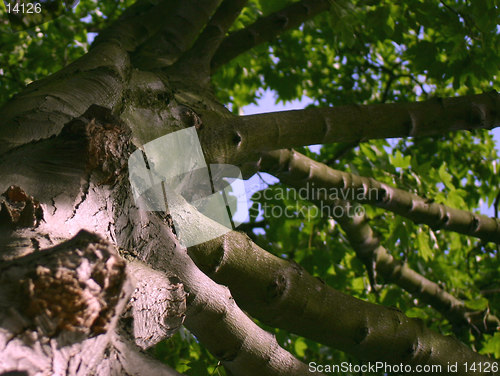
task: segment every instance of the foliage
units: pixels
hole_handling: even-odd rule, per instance
[[[99,1],[83,0],[74,8],[52,21],[24,31],[13,32],[6,16],[6,9],[0,5],[0,76],[2,80],[2,86],[0,92],[0,105],[27,85],[61,69],[88,51],[89,45],[88,41],[89,33],[95,33],[102,30],[120,15],[122,11],[132,4],[131,0],[113,1]]]

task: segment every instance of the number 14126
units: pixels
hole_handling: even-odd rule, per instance
[[[28,14],[41,13],[42,10],[41,3],[20,3],[16,2],[15,4],[6,3],[7,13],[12,13],[19,14],[17,13]]]

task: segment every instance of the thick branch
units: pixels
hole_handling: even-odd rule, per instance
[[[266,253],[240,234],[232,233],[235,237],[225,236],[204,244],[194,258],[202,257],[201,264],[205,271],[221,282],[230,286],[249,312],[256,312],[258,318],[281,327],[296,329],[299,333],[352,352],[363,358],[422,363],[444,364],[454,358],[475,360],[486,359],[474,353],[458,341],[438,335],[422,327],[417,321],[406,318],[402,313],[355,299],[327,287],[301,269]],[[158,269],[173,273],[181,279],[190,294],[186,324],[223,362],[233,373],[303,374],[305,366],[279,347],[273,337],[261,331],[240,311],[232,300],[227,290],[215,284],[192,263],[184,248],[179,246],[168,224],[168,218],[155,214],[141,211],[132,203],[128,183],[125,178],[113,186],[114,194],[108,199],[113,203],[114,223],[112,232],[120,246],[125,249],[135,250],[144,261]],[[208,226],[219,225],[200,215],[197,211],[190,212],[187,206],[182,214],[189,223],[198,222]],[[117,158],[113,148],[114,153],[103,152],[103,165],[110,165],[108,158]],[[123,158],[128,158],[128,147],[122,146]],[[334,316],[340,319],[332,323],[325,318]],[[305,316],[313,318],[311,322],[304,320]]]
[[[215,283],[197,268],[186,252],[176,241],[170,228],[157,215],[150,213],[138,213],[136,208],[132,207],[117,217],[117,222],[121,224],[126,217],[125,227],[120,229],[118,242],[125,248],[136,250],[148,264],[167,273],[174,273],[182,280],[189,295],[185,325],[233,375],[303,375],[308,372],[306,366],[280,347],[273,336],[258,327],[236,304],[227,288]],[[163,284],[163,275],[157,274],[159,287]]]
[[[185,52],[190,48],[203,28],[206,24],[221,2],[221,0],[186,0],[182,1],[163,1],[158,5],[166,4],[167,9],[160,17],[153,15],[153,20],[145,20],[145,24],[153,24],[156,31],[138,47],[132,55],[132,61],[135,66],[143,69],[150,70],[156,68],[166,67],[172,64]]]
[[[224,0],[215,13],[191,49],[179,60],[190,68],[192,72],[196,73],[196,70],[201,68],[205,71],[207,78],[210,74],[210,63],[214,55],[224,38],[227,32],[238,16],[248,0]],[[193,64],[196,64],[196,69],[193,69]]]
[[[121,95],[124,90],[129,62],[127,54],[114,44],[101,44],[83,57],[57,73],[45,79],[29,85],[27,89],[0,108],[0,155],[17,146],[57,134],[69,120],[84,113],[92,104],[110,108],[114,107],[121,99]]]
[[[351,220],[346,214],[354,211],[345,209],[348,203],[343,200],[339,199],[343,192],[349,198],[363,202],[360,198],[367,198],[366,202],[373,203],[378,206],[377,195],[381,196],[380,191],[371,192],[370,189],[382,189],[402,195],[415,197],[415,200],[424,201],[421,197],[403,191],[394,189],[388,190],[386,185],[369,178],[364,178],[340,171],[334,170],[325,165],[310,159],[297,152],[288,150],[281,150],[268,153],[263,159],[261,165],[266,171],[273,174],[286,184],[298,189],[305,188],[309,190],[312,198],[323,197],[312,201],[320,207],[340,206],[344,207],[344,216],[334,216],[346,232],[350,242],[360,259],[369,267],[374,264],[377,272],[390,282],[395,283],[412,294],[418,297],[444,315],[449,321],[457,326],[471,323],[482,331],[496,330],[500,325],[500,321],[496,316],[488,314],[484,317],[467,310],[464,303],[445,291],[435,283],[427,279],[408,267],[408,265],[394,259],[380,243],[379,239],[375,237],[372,230],[364,216],[358,216]],[[397,201],[398,194],[390,194],[392,201]],[[322,188],[331,190],[320,196]],[[349,189],[356,193],[349,195]],[[404,211],[406,217],[413,217]],[[329,215],[333,212],[328,210]]]
[[[112,43],[118,45],[127,52],[133,51],[146,40],[153,35],[163,26],[161,18],[166,16],[172,8],[172,1],[162,1],[159,4],[149,0],[141,0],[136,2],[125,10],[116,21],[101,32],[95,39],[92,45],[92,49],[102,43]]]
[[[484,361],[488,359],[474,352],[456,339],[438,334],[426,328],[420,321],[406,317],[403,313],[396,309],[373,304],[348,296],[329,287],[309,274],[297,264],[293,264],[270,254],[256,245],[244,234],[232,232],[219,238],[189,249],[190,254],[200,268],[217,282],[229,286],[238,303],[248,312],[266,324],[282,328],[322,343],[350,353],[359,358],[407,364],[440,364],[445,371],[448,362],[465,361]],[[455,375],[466,375],[465,370],[461,369]]]
[[[212,61],[212,71],[216,70],[221,66],[248,50],[262,43],[270,41],[285,31],[298,27],[305,21],[324,11],[328,10],[330,5],[329,0],[304,0],[293,4],[268,16],[259,19],[255,22],[244,29],[236,31],[228,36],[222,43],[216,53]]]
[[[24,146],[24,152],[36,154],[52,144],[50,159],[67,156],[68,150],[60,147],[66,144],[76,158],[71,178],[57,184],[51,183],[59,171],[43,171],[23,170],[21,175],[8,173],[2,175],[1,184],[7,184],[4,178],[29,182],[30,192],[40,193],[40,205],[45,212],[37,230],[52,237],[65,236],[82,227],[89,228],[113,240],[124,250],[128,250],[147,263],[164,272],[168,277],[177,276],[184,284],[189,296],[186,325],[234,375],[304,375],[308,367],[279,346],[275,338],[261,329],[237,307],[227,288],[216,284],[197,268],[187,254],[186,249],[179,245],[165,215],[140,210],[135,206],[127,175],[120,169],[126,165],[130,152],[134,150],[131,144],[129,132],[106,112],[97,112],[90,122],[84,118],[74,119],[56,138]],[[152,323],[159,322],[160,317],[154,318],[154,310],[148,313],[141,310],[139,318],[146,313]],[[138,344],[144,347],[149,346],[150,342],[140,338]],[[29,247],[30,238],[22,239],[23,247]],[[40,173],[47,185],[40,185]],[[150,290],[148,295],[157,296],[158,292]],[[9,166],[4,163],[3,167],[7,170]],[[148,278],[157,278],[151,274]]]
[[[283,149],[282,150],[269,152],[262,159],[260,163],[262,168],[268,172],[278,175],[294,186],[307,184],[310,189],[319,191],[327,199],[341,199],[366,203],[391,211],[397,214],[410,219],[416,223],[424,223],[435,229],[440,228],[479,238],[485,241],[500,243],[500,220],[471,212],[446,206],[421,197],[415,194],[395,188],[371,178],[363,177],[330,168],[295,151]]]
[[[347,105],[328,108],[317,108],[268,113],[241,117],[234,127],[241,140],[237,146],[241,153],[259,150],[272,150],[307,145],[340,142],[355,142],[373,139],[400,137],[413,137],[439,135],[451,131],[481,129],[491,129],[500,126],[500,94],[493,91],[483,94],[430,100],[422,102],[363,105]]]
[[[384,277],[386,281],[396,284],[440,312],[457,328],[471,323],[478,330],[484,332],[495,332],[500,326],[500,321],[495,315],[468,311],[463,302],[453,296],[444,290],[437,284],[429,280],[416,272],[405,263],[394,259],[380,243],[379,239],[374,234],[367,220],[364,215],[351,218],[347,216],[335,217],[346,233],[348,238],[358,257],[367,264],[374,264],[378,274]],[[346,206],[346,202],[338,202],[334,204]]]

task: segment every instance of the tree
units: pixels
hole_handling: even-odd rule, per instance
[[[51,22],[24,31],[1,34],[0,182],[1,206],[0,371],[4,374],[166,374],[303,375],[315,371],[329,373],[328,365],[348,365],[341,374],[360,374],[359,367],[377,363],[405,375],[410,367],[426,366],[427,374],[497,374],[500,354],[498,282],[499,278],[498,157],[490,131],[500,124],[498,29],[499,5],[494,1],[411,1],[399,4],[366,0],[352,1],[140,0],[136,2],[85,1]],[[169,211],[146,211],[137,206],[129,180],[129,156],[147,143],[174,131],[195,128],[207,163],[238,165],[246,178],[266,171],[281,180],[254,195],[251,221],[215,239],[187,248],[180,243]],[[315,104],[304,110],[243,116],[239,109],[258,98],[260,87],[275,90],[281,102],[307,95]],[[185,214],[190,225],[216,229],[219,225],[190,206]],[[481,201],[495,206],[494,218],[477,213]],[[87,42],[88,32],[99,32],[90,48]],[[3,16],[2,29],[7,30],[9,21]],[[317,153],[307,146],[322,144]],[[265,208],[282,210],[277,216]]]

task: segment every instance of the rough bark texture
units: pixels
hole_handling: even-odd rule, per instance
[[[128,327],[124,326],[123,329],[139,348],[146,350],[159,342],[172,336],[182,326],[185,316],[187,295],[180,280],[176,277],[168,277],[159,272],[152,270],[144,264],[132,260],[126,269],[135,281],[135,289],[127,308],[122,317],[125,322],[129,321]]]
[[[140,348],[145,348],[164,338],[183,321],[183,295],[177,291],[178,280],[182,282],[189,294],[185,324],[208,348],[233,375],[302,375],[308,371],[306,366],[280,347],[273,336],[259,328],[237,305],[226,288],[215,283],[198,269],[178,242],[166,214],[141,211],[134,204],[127,174],[122,172],[131,151],[135,149],[131,140],[132,136],[125,125],[108,111],[99,107],[92,107],[82,116],[65,125],[58,136],[33,143],[7,154],[1,184],[8,188],[6,181],[22,181],[28,188],[29,194],[19,189],[7,188],[6,197],[11,208],[4,205],[1,213],[5,213],[3,245],[7,259],[40,249],[41,244],[57,242],[84,227],[109,239],[118,245],[128,260],[138,259],[155,268],[158,272],[148,271],[145,265],[133,262],[130,266],[131,273],[139,282],[124,318],[131,322],[119,331],[121,338],[129,341],[128,350],[134,341]],[[39,166],[25,166],[20,170],[15,162],[18,157],[17,153],[28,153]],[[64,159],[74,154],[70,164],[71,168],[47,171],[44,167],[50,161],[61,167],[65,166]],[[144,359],[138,351],[127,356],[129,367],[134,367],[133,359]],[[47,184],[41,187],[38,183],[40,174],[44,174]],[[32,228],[19,228],[25,222]]]
[[[178,375],[178,373],[138,352],[134,346],[116,333],[118,320],[133,291],[133,286],[126,275],[126,263],[120,258],[112,244],[97,236],[82,230],[73,238],[54,247],[42,250],[0,264],[0,356],[0,372],[14,371],[27,375],[73,375],[148,374],[143,365],[152,365],[161,375]],[[132,357],[124,356],[134,353]],[[134,371],[142,369],[139,373]]]

